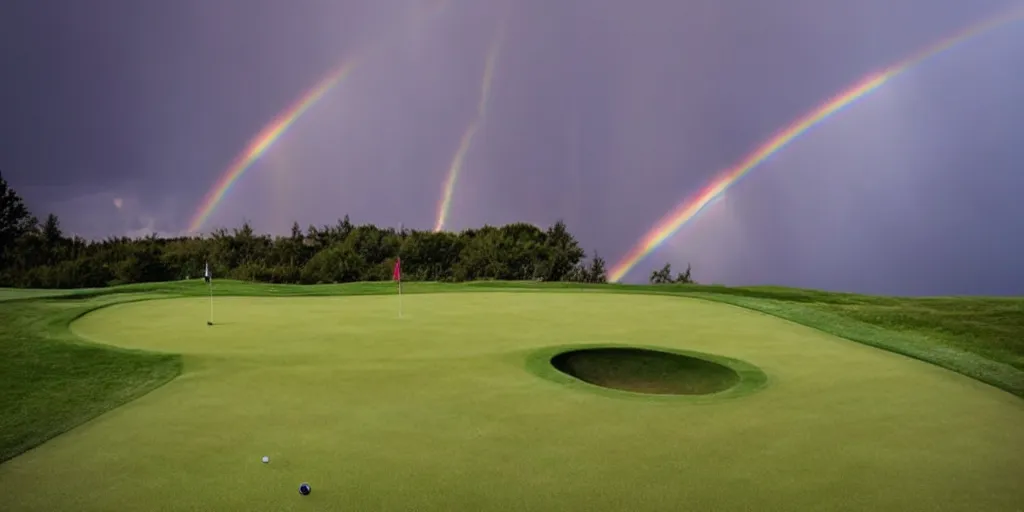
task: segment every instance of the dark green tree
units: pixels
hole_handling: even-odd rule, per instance
[[[567,275],[584,258],[584,252],[575,239],[569,232],[564,222],[560,220],[547,230],[544,251],[546,257],[540,264],[542,269],[538,277],[546,281],[559,281],[564,279]]]
[[[671,267],[670,263],[666,263],[665,266],[658,270],[653,271],[649,279],[650,284],[668,284],[673,282],[671,274]]]
[[[41,232],[45,243],[49,247],[58,245],[62,241],[63,235],[61,230],[59,218],[54,214],[52,213],[48,215],[41,228]]]
[[[153,235],[142,238],[113,237],[92,242],[64,235],[59,217],[50,214],[40,226],[14,190],[0,178],[0,240],[3,244],[0,260],[0,286],[57,288],[94,287],[123,283],[200,278],[207,262],[215,276],[278,283],[308,283],[389,280],[396,257],[402,256],[404,280],[450,281],[482,279],[599,282],[605,281],[605,261],[597,255],[587,262],[578,242],[561,221],[545,229],[525,223],[481,227],[456,233],[423,231],[353,224],[347,215],[335,223],[303,229],[294,222],[289,233],[274,237],[257,233],[249,221],[234,229],[217,228],[205,236],[162,238]]]
[[[51,265],[61,260],[61,253],[64,243],[64,237],[61,230],[59,218],[52,213],[47,216],[40,229],[42,248],[43,254],[42,258],[46,263]]]
[[[595,283],[607,283],[606,266],[605,260],[599,256],[597,252],[595,251],[587,273],[588,282]]]
[[[16,241],[26,234],[34,230],[38,223],[36,218],[31,215],[22,198],[16,191],[12,189],[0,172],[0,259],[4,259],[14,250]]]
[[[678,273],[676,277],[673,282],[680,284],[692,284],[693,282],[691,275],[691,267],[688,262],[686,271]]]

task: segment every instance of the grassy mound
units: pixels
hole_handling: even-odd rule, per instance
[[[593,348],[563,352],[552,358],[551,363],[556,369],[586,382],[599,386],[633,392],[656,394],[704,395],[723,391],[737,384],[740,380],[739,374],[725,366],[698,358],[662,351],[625,347]]]
[[[85,313],[108,304],[149,297],[205,296],[209,291],[200,279],[186,282],[148,283],[87,290],[22,290],[0,289],[0,412],[0,462],[5,461],[53,437],[164,384],[179,374],[183,365],[179,356],[121,349],[85,343],[67,330],[70,321]],[[930,298],[883,297],[772,287],[593,285],[560,283],[479,282],[458,284],[423,283],[405,283],[403,294],[484,291],[637,293],[692,297],[730,304],[776,316],[858,342],[932,363],[1024,397],[1024,298],[952,297]],[[392,283],[359,283],[311,286],[260,284],[224,280],[215,282],[215,296],[317,296],[394,294],[396,289]],[[205,313],[194,321],[203,324]]]
[[[590,510],[701,508],[841,510],[850,506],[879,510],[1015,510],[1024,496],[1015,475],[1022,472],[1024,401],[949,371],[749,310],[760,309],[841,330],[893,351],[908,347],[928,357],[956,352],[966,361],[994,361],[916,330],[901,331],[839,313],[841,306],[879,312],[883,298],[826,296],[800,301],[818,292],[788,291],[772,300],[773,290],[752,290],[748,296],[722,288],[530,286],[516,283],[407,284],[400,320],[392,283],[301,287],[218,282],[215,288],[216,327],[205,326],[210,304],[201,283],[175,283],[73,293],[64,297],[16,299],[0,303],[5,336],[1,337],[0,406],[5,434],[33,440],[94,419],[0,466],[0,501],[10,510],[119,510],[145,502],[180,510],[292,509],[315,500],[320,508],[419,510],[494,509],[549,510],[555,502]],[[549,362],[559,352],[617,345],[684,353],[728,366],[741,376],[739,384],[712,395],[641,395],[599,387],[559,372]],[[772,376],[755,396],[732,401],[753,380],[738,360]],[[184,360],[182,377],[107,414],[98,415],[174,376]],[[319,491],[298,498],[295,486],[305,480]],[[553,379],[528,376],[539,361]],[[135,303],[141,297],[182,297]],[[714,302],[743,301],[744,309]]]
[[[215,328],[205,326],[209,298],[200,296],[116,304],[75,319],[69,330],[84,339],[105,343],[125,353],[178,353],[185,362],[182,377],[0,465],[0,499],[6,510],[122,510],[148,502],[168,510],[294,509],[315,502],[314,508],[365,510],[504,510],[549,510],[564,502],[585,510],[673,510],[685,505],[707,510],[793,509],[844,510],[855,495],[857,508],[879,510],[1015,510],[1024,495],[1015,476],[1023,472],[1024,401],[952,372],[742,308],[693,298],[605,293],[486,292],[404,295],[401,320],[396,296],[336,297],[215,297]],[[549,362],[559,352],[616,345],[675,352],[726,365],[741,376],[740,384],[711,395],[666,395],[631,393],[592,385],[559,372]],[[751,380],[739,360],[771,376],[755,395],[740,393]],[[73,309],[134,295],[42,301]],[[530,375],[536,360],[559,380]],[[317,491],[299,498],[294,488],[305,480]]]

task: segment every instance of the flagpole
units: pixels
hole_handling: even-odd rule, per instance
[[[213,304],[212,281],[212,275],[210,272],[208,263],[206,261],[204,271],[204,279],[208,285],[209,295],[209,315],[207,325],[212,327],[213,323]]]
[[[213,325],[213,303],[212,282],[211,278],[208,285],[209,291],[209,295],[210,311],[209,316],[208,325]]]

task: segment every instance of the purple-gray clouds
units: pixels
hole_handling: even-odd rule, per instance
[[[353,221],[431,229],[450,161],[475,113],[487,52],[502,19],[506,29],[485,119],[474,139],[455,189],[448,225],[451,229],[521,220],[546,224],[563,217],[588,251],[598,250],[611,264],[668,210],[788,123],[873,70],[889,65],[971,23],[1015,4],[1006,1],[900,0],[849,2],[786,0],[774,2],[557,0],[491,1],[454,0],[430,21],[410,19],[434,0],[312,1],[17,0],[4,6],[0,24],[0,168],[39,216],[55,211],[68,230],[87,236],[182,232],[204,195],[253,136],[328,71],[372,45],[384,46],[304,116],[240,179],[211,218],[212,225],[236,226],[248,218],[259,230],[282,232],[293,222],[323,224],[349,213]],[[654,266],[692,262],[698,281],[734,284],[771,283],[885,293],[1024,293],[1024,274],[1016,269],[1024,223],[1021,129],[1024,115],[1024,23],[1015,23],[972,40],[916,67],[795,142],[750,175],[626,278],[643,281]]]

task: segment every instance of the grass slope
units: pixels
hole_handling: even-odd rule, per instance
[[[900,298],[814,293],[800,296],[788,291],[776,295],[753,289],[749,295],[697,292],[693,295],[759,311],[815,328],[834,335],[918,359],[961,373],[1024,398],[1024,298]]]
[[[59,290],[37,289],[0,288],[0,301],[36,298],[60,296],[67,295],[81,291],[82,290]]]
[[[182,362],[177,356],[113,349],[84,343],[67,331],[68,322],[88,311],[115,302],[155,296],[203,296],[209,291],[200,281],[131,285],[101,289],[60,291],[0,289],[0,399],[0,462],[155,388],[179,374]],[[849,339],[937,364],[1024,397],[1024,298],[896,298],[765,287],[583,285],[564,283],[477,282],[460,284],[406,283],[402,291],[409,294],[478,291],[583,291],[690,296],[727,303],[770,314]],[[214,281],[217,296],[301,296],[368,295],[395,293],[393,283],[362,283],[310,286],[257,284],[229,281]]]
[[[112,301],[106,298],[86,302],[43,299],[7,302],[0,306],[0,430],[0,462],[5,461],[167,382],[180,373],[180,356],[149,353],[83,343],[68,331],[68,324],[78,316]]]
[[[86,315],[70,325],[78,335],[125,349],[182,353],[182,377],[0,466],[0,502],[5,510],[419,510],[717,510],[915,510],[1015,511],[1024,500],[1019,475],[1024,474],[1024,400],[961,375],[750,310],[692,298],[595,293],[484,293],[411,294],[404,297],[403,319],[397,320],[396,297],[226,297],[218,301],[215,328],[204,325],[208,302],[203,296],[115,305]],[[747,361],[768,374],[767,385],[743,396],[647,395],[556,383],[527,372],[530,357],[553,346],[606,343],[690,351]],[[314,493],[302,498],[295,490],[303,480],[312,483]]]

